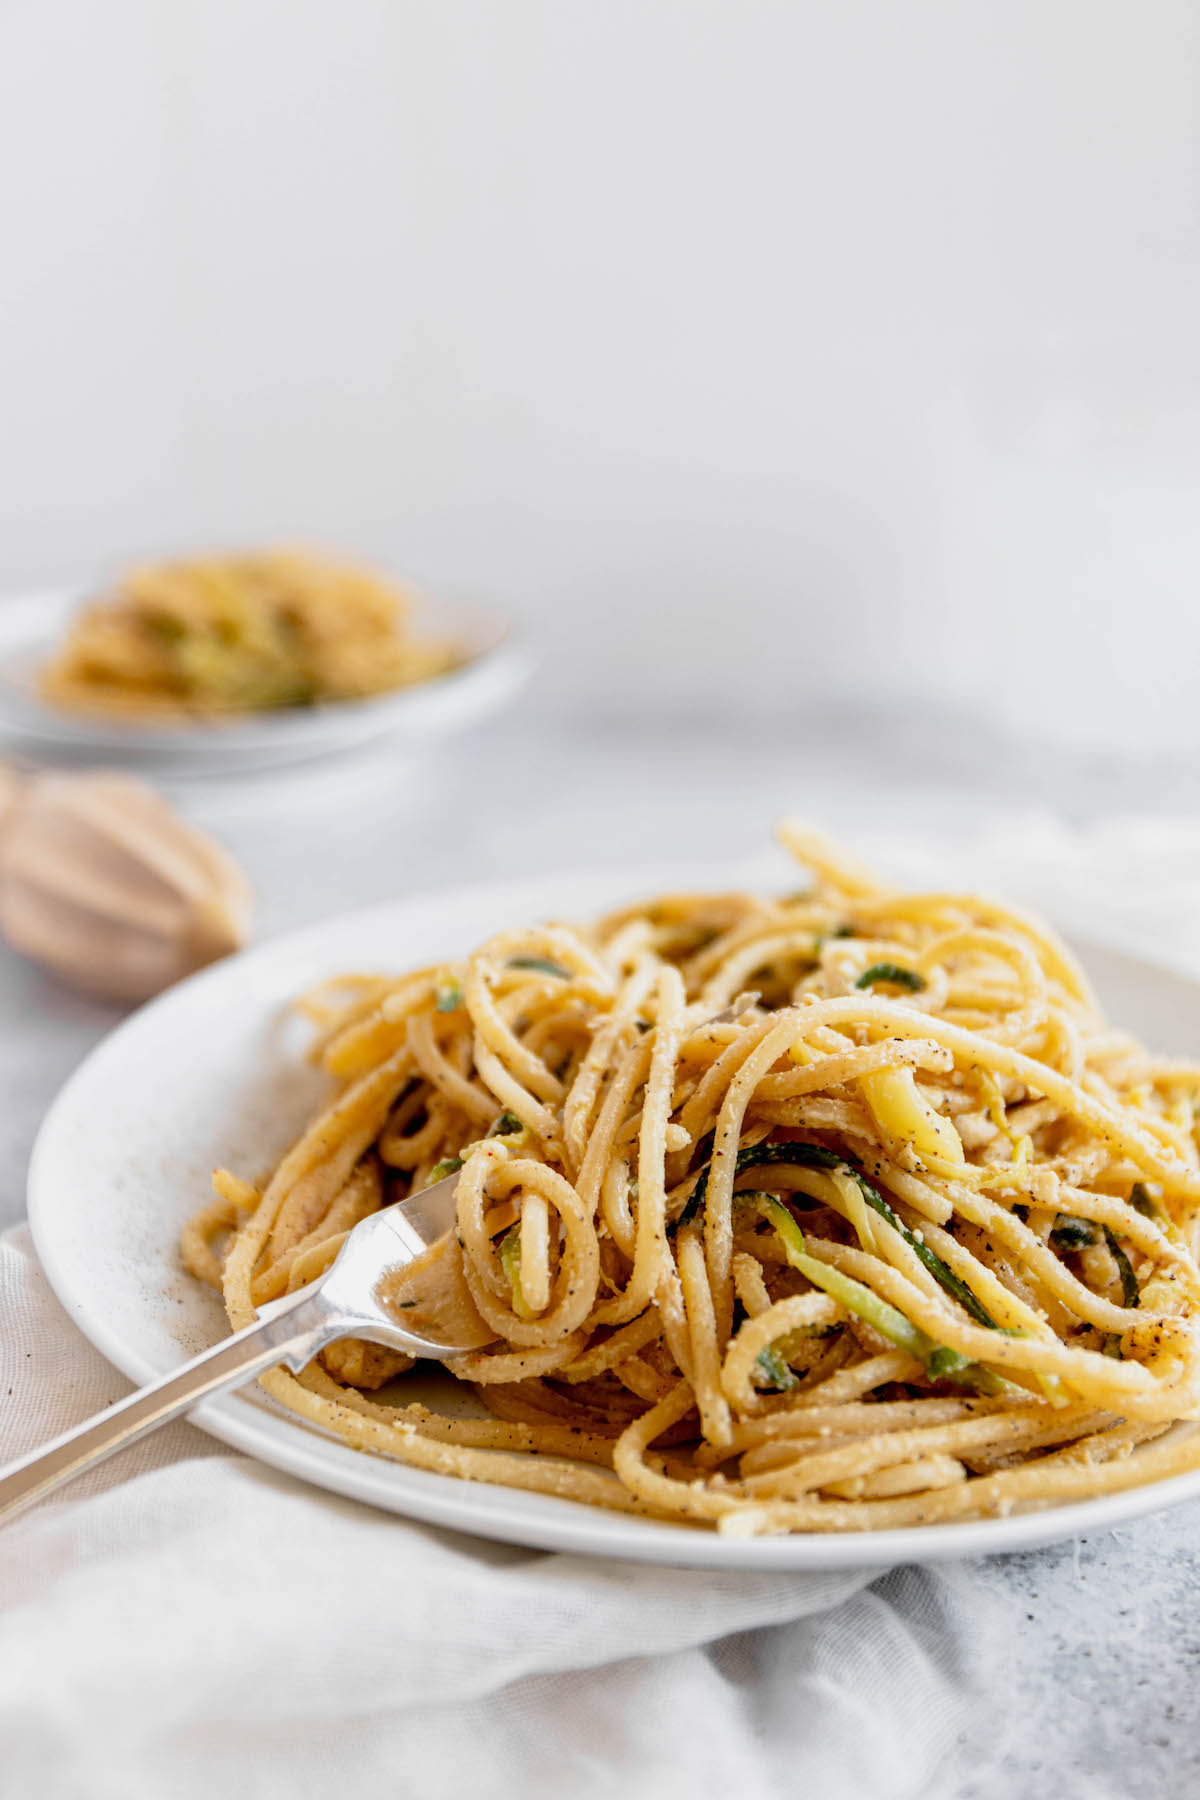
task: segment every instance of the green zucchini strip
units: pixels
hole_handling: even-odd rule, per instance
[[[513,1311],[522,1319],[531,1319],[534,1315],[525,1300],[520,1277],[521,1253],[519,1219],[506,1233],[500,1244],[499,1255],[502,1269],[511,1286]]]
[[[817,1144],[799,1142],[782,1144],[759,1144],[739,1151],[735,1166],[735,1177],[747,1168],[771,1163],[830,1170],[844,1169],[856,1182],[868,1206],[897,1231],[942,1288],[953,1297],[976,1322],[989,1329],[1002,1329],[964,1281],[952,1272],[941,1258],[910,1231],[883,1197],[866,1178],[846,1157]],[[705,1169],[679,1220],[680,1225],[690,1221],[699,1210],[705,1198],[709,1171]]]
[[[757,1356],[755,1362],[756,1371],[762,1379],[762,1385],[781,1391],[792,1389],[799,1385],[799,1378],[773,1345],[767,1345]]]
[[[518,954],[508,959],[506,967],[540,972],[566,980],[572,979],[571,971],[553,960],[535,955]]]
[[[1108,1247],[1116,1263],[1122,1286],[1123,1296],[1123,1305],[1127,1308],[1136,1308],[1140,1302],[1140,1285],[1129,1259],[1109,1227],[1105,1224],[1104,1235]]]
[[[801,1160],[794,1155],[797,1145],[762,1143],[739,1149],[735,1162],[735,1178],[747,1168],[775,1163],[798,1165]],[[675,1225],[675,1231],[693,1222],[702,1209],[706,1196],[711,1166],[710,1162],[704,1169]]]
[[[1090,1221],[1065,1213],[1059,1213],[1050,1234],[1050,1241],[1055,1248],[1065,1251],[1072,1252],[1097,1245],[1101,1239],[1097,1227]]]
[[[925,979],[917,972],[890,962],[882,962],[872,965],[861,974],[853,984],[857,990],[867,989],[879,982],[901,987],[912,993],[923,991],[926,985]]]
[[[461,1169],[465,1160],[461,1157],[451,1157],[439,1161],[431,1170],[425,1186],[430,1186]]]
[[[734,1197],[739,1208],[751,1207],[774,1229],[781,1242],[790,1265],[884,1337],[889,1342],[924,1363],[933,1381],[969,1372],[970,1380],[983,1387],[983,1378],[996,1379],[965,1356],[935,1342],[903,1314],[859,1281],[808,1253],[802,1231],[788,1208],[774,1196],[757,1190],[747,1190]]]
[[[1144,1183],[1136,1180],[1132,1186],[1129,1204],[1139,1213],[1157,1223],[1162,1224],[1167,1219],[1164,1211],[1150,1195]]]

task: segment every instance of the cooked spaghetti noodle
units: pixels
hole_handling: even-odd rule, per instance
[[[346,976],[305,997],[320,1060],[340,1091],[260,1189],[219,1171],[216,1199],[184,1234],[188,1266],[223,1290],[231,1326],[325,1270],[357,1219],[455,1170],[464,1276],[496,1343],[448,1364],[485,1402],[490,1418],[448,1419],[404,1398],[403,1359],[374,1345],[341,1343],[296,1378],[278,1369],[263,1384],[283,1403],[352,1444],[428,1469],[751,1534],[906,1526],[995,1514],[1109,1492],[1200,1465],[1200,1434],[1184,1425],[1199,1409],[1200,1067],[1160,1059],[1105,1023],[1071,954],[1039,922],[976,896],[886,888],[812,833],[785,826],[782,839],[814,877],[800,896],[668,893],[580,929],[554,925],[499,933],[468,958],[402,976]]]
[[[414,635],[407,626],[411,595],[376,574],[308,553],[282,550],[231,557],[164,562],[130,570],[113,594],[90,603],[74,621],[62,646],[40,675],[44,697],[68,709],[138,718],[196,718],[368,697],[430,678],[463,661],[459,646]]]

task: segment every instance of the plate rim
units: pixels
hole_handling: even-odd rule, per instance
[[[640,1518],[556,1497],[424,1471],[384,1456],[356,1449],[256,1397],[254,1388],[222,1395],[192,1410],[190,1421],[231,1447],[314,1486],[428,1524],[525,1547],[667,1566],[758,1572],[882,1569],[900,1563],[932,1563],[973,1555],[1021,1552],[1097,1531],[1200,1498],[1200,1469],[1073,1504],[963,1522],[877,1531],[729,1538],[707,1528]],[[314,952],[326,936],[465,897],[500,912],[517,908],[540,886],[553,896],[571,888],[643,892],[660,883],[706,879],[725,886],[761,881],[765,859],[716,862],[596,868],[446,884],[345,911],[266,940],[187,979],[132,1013],[97,1043],[66,1079],[43,1117],[29,1161],[26,1214],[35,1250],[50,1287],[76,1328],[128,1379],[143,1384],[166,1372],[126,1344],[94,1298],[80,1293],[57,1252],[53,1197],[45,1174],[60,1122],[126,1047],[200,993]],[[1117,956],[1189,986],[1200,1005],[1200,975],[1162,955],[1091,927],[1071,929],[1064,932],[1087,964],[1089,954]]]

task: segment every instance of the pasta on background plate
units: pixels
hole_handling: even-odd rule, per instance
[[[353,1445],[429,1469],[743,1534],[877,1529],[999,1514],[1121,1489],[1200,1465],[1200,1434],[1180,1425],[1200,1409],[1200,1170],[1196,1120],[1200,1067],[1160,1059],[1105,1022],[1071,953],[1039,921],[978,896],[887,887],[817,834],[786,824],[780,837],[812,877],[798,894],[670,893],[627,907],[589,926],[543,925],[497,934],[468,957],[402,975],[347,975],[302,998],[336,1095],[261,1188],[227,1171],[183,1239],[189,1268],[222,1289],[232,1327],[251,1323],[257,1307],[323,1273],[358,1219],[453,1172],[464,1279],[496,1342],[446,1365],[482,1399],[489,1417],[449,1419],[404,1396],[406,1360],[373,1344],[336,1344],[298,1378],[277,1369],[263,1383],[284,1404]]]
[[[40,673],[42,697],[65,710],[149,722],[192,721],[365,698],[434,678],[464,661],[463,648],[410,630],[411,593],[377,574],[312,552],[279,549],[224,557],[196,558],[150,564],[129,570],[111,593],[92,601],[76,616],[60,648]]]

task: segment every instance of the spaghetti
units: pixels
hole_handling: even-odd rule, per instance
[[[321,1274],[359,1218],[457,1170],[457,1219],[466,1284],[496,1343],[447,1364],[483,1401],[490,1417],[450,1420],[404,1397],[404,1359],[375,1345],[341,1343],[296,1378],[278,1369],[263,1384],[289,1407],[352,1444],[430,1469],[748,1534],[899,1527],[1035,1508],[1131,1486],[1200,1465],[1200,1362],[1200,1169],[1196,1122],[1200,1067],[1158,1059],[1104,1021],[1071,954],[1038,922],[976,896],[886,888],[815,834],[785,825],[781,838],[813,876],[801,895],[665,894],[581,929],[551,926],[499,933],[468,958],[398,977],[346,976],[305,997],[320,1061],[339,1091],[261,1189],[218,1171],[215,1201],[187,1228],[183,1253],[194,1274],[222,1287],[232,1327],[250,1323],[259,1305]]]
[[[41,691],[49,701],[71,710],[146,718],[199,718],[363,698],[428,679],[463,661],[458,645],[416,637],[406,628],[411,596],[376,574],[306,553],[280,550],[225,558],[161,563],[130,570],[114,594],[91,602],[75,620],[60,650],[41,672]]]

